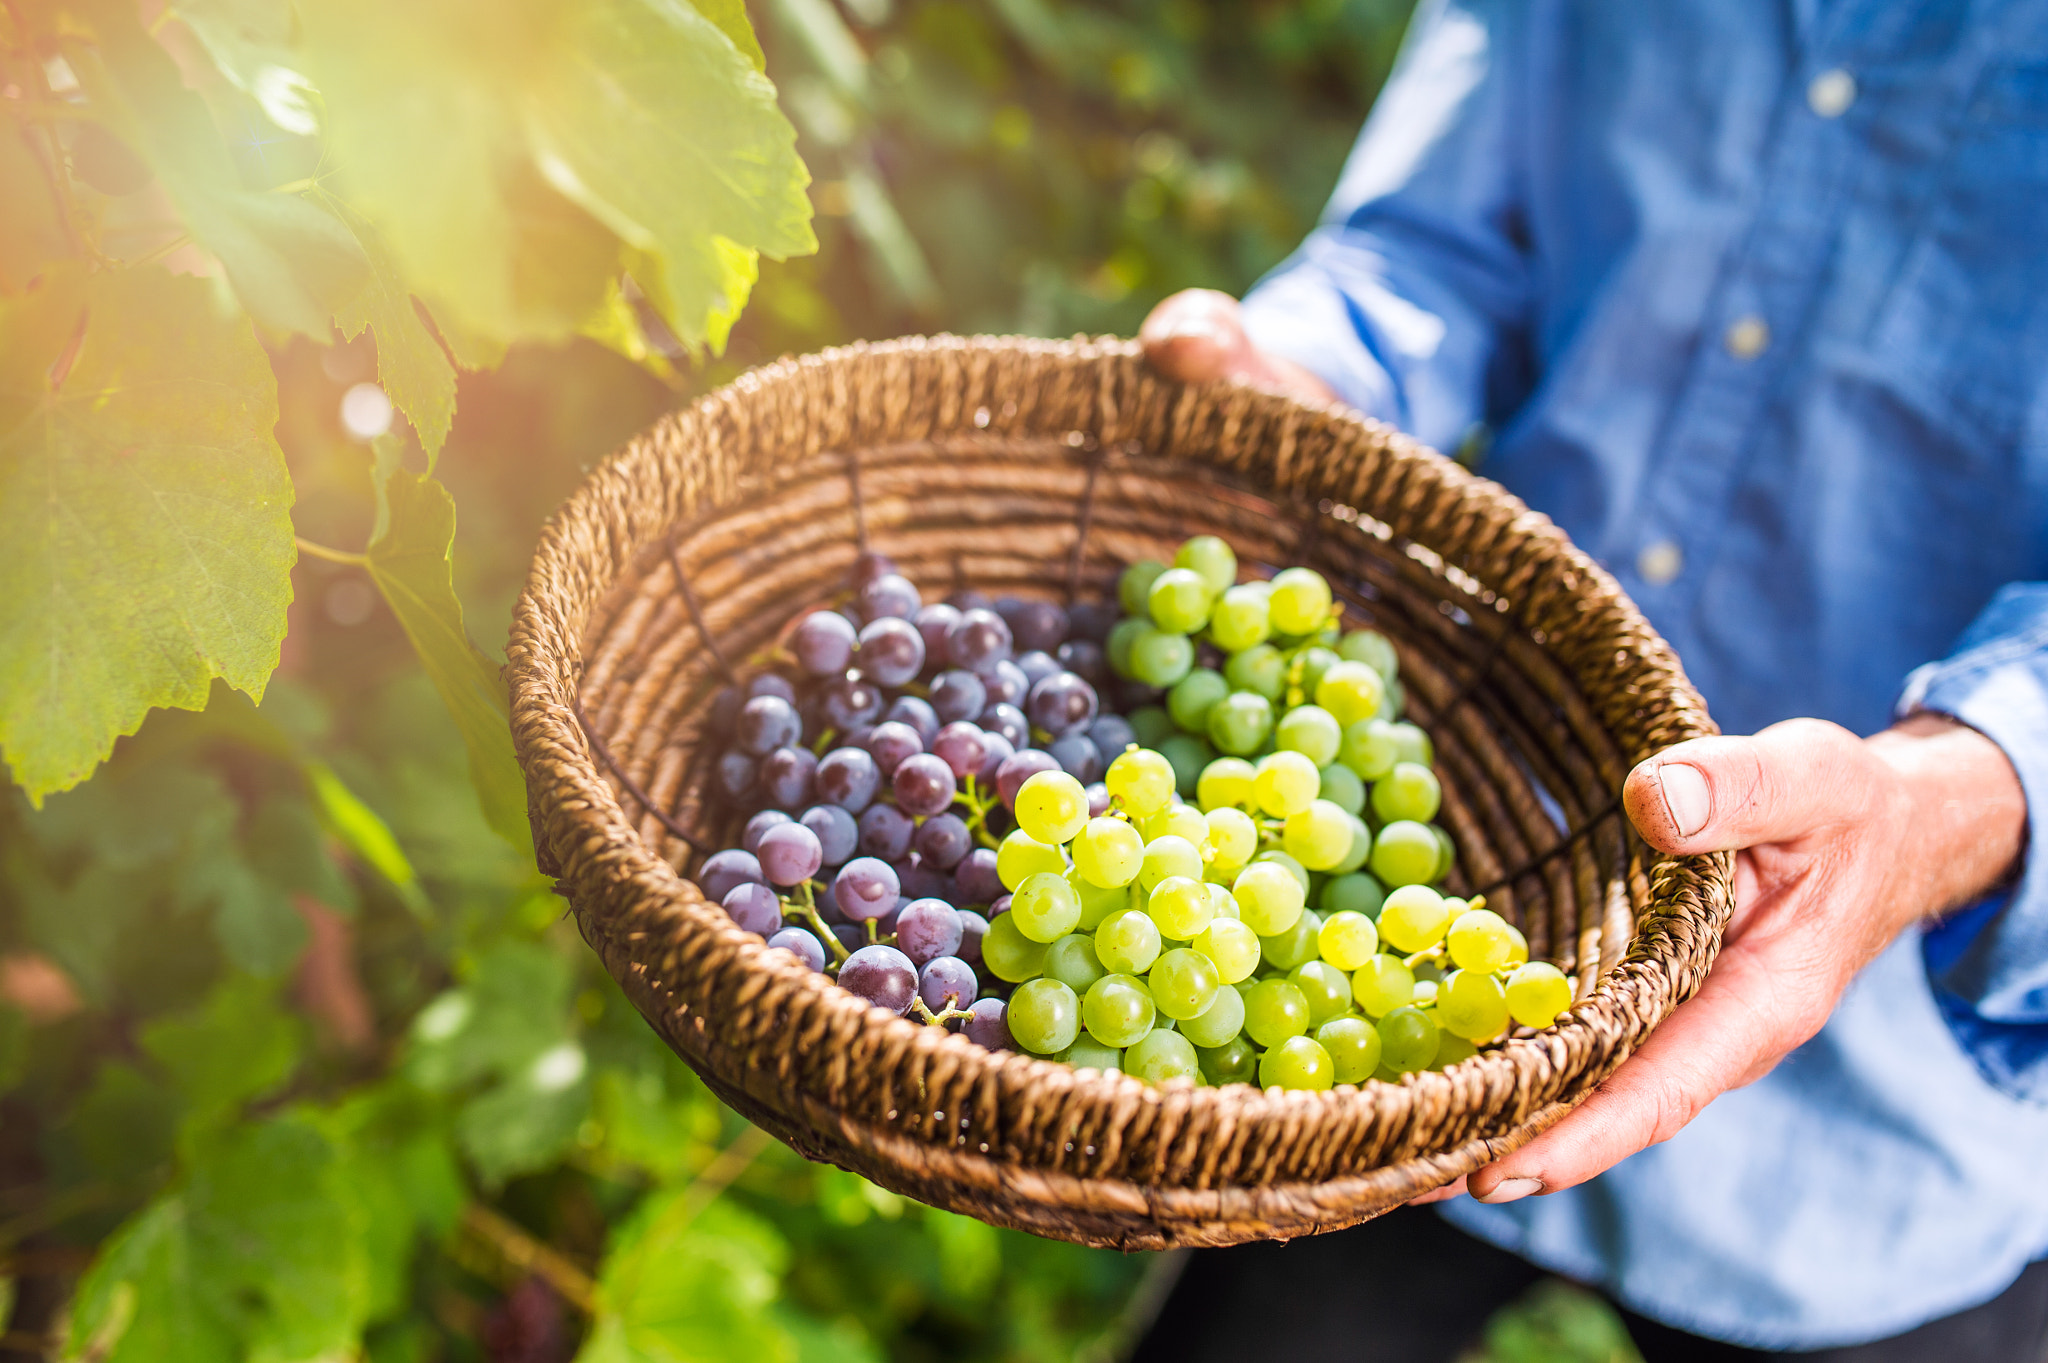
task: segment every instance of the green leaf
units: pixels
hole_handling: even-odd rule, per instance
[[[452,425],[456,401],[456,377],[453,365],[421,318],[395,261],[370,225],[338,199],[318,191],[323,201],[354,233],[370,266],[357,289],[334,303],[333,318],[345,337],[352,339],[368,327],[375,335],[380,386],[410,421],[425,452],[430,473]]]
[[[230,979],[215,989],[196,1009],[151,1021],[139,1034],[141,1048],[171,1080],[172,1087],[184,1102],[186,1132],[202,1131],[235,1114],[245,1102],[275,1090],[292,1073],[305,1040],[304,1024],[278,1006],[275,985],[248,978]]]
[[[444,1135],[434,1120],[440,1114],[396,1084],[359,1091],[329,1114],[322,1122],[344,1153],[344,1180],[355,1190],[364,1212],[363,1232],[371,1270],[368,1319],[377,1320],[403,1308],[415,1243],[422,1234],[439,1240],[452,1231],[469,1196]]]
[[[290,893],[305,893],[329,908],[351,913],[356,906],[355,888],[329,854],[327,838],[312,806],[303,800],[273,796],[255,802],[241,837],[243,852],[252,871],[267,884]]]
[[[514,755],[510,733],[508,695],[497,664],[475,647],[466,632],[461,605],[454,591],[449,563],[455,528],[455,505],[444,487],[431,477],[397,469],[379,489],[378,532],[365,552],[369,572],[399,621],[463,737],[477,795],[489,826],[527,856],[533,854],[524,779]]]
[[[587,1058],[577,1042],[567,1039],[542,1052],[504,1082],[468,1102],[457,1119],[456,1131],[462,1147],[484,1184],[496,1187],[511,1177],[539,1170],[559,1159],[573,1143],[591,1108]]]
[[[55,198],[40,143],[42,136],[7,111],[0,110],[0,200],[9,206],[0,216],[0,295],[20,293],[47,264],[71,255],[60,205]]]
[[[714,1202],[692,1216],[687,1189],[652,1199],[619,1234],[599,1276],[597,1317],[576,1363],[703,1363],[708,1360],[745,1358],[763,1363],[794,1363],[798,1344],[767,1310],[789,1261],[789,1248],[772,1226],[724,1201]]]
[[[567,1014],[573,981],[568,962],[557,954],[530,943],[503,940],[479,956],[466,985],[441,995],[415,1018],[406,1069],[413,1081],[429,1092],[446,1092],[486,1078],[512,1075],[529,1066],[547,1052],[572,1038]]]
[[[301,765],[319,809],[324,826],[357,857],[386,880],[412,912],[424,919],[431,911],[414,869],[386,822],[359,797],[324,762],[308,759]]]
[[[758,72],[765,72],[766,62],[765,56],[749,20],[743,0],[690,0],[695,9],[720,29]]]
[[[0,752],[33,801],[83,780],[153,706],[203,709],[214,676],[258,698],[279,657],[294,564],[290,479],[272,430],[278,415],[269,361],[244,320],[219,316],[205,281],[146,268],[56,282],[20,300],[0,303],[0,542],[9,548],[0,558]]]

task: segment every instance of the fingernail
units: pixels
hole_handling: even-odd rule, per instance
[[[1488,1192],[1471,1194],[1480,1202],[1495,1205],[1511,1202],[1541,1192],[1544,1185],[1540,1179],[1523,1177],[1503,1180]]]
[[[1174,320],[1165,334],[1171,339],[1201,339],[1222,342],[1225,338],[1224,330],[1208,317],[1197,314],[1183,316]]]
[[[1682,763],[1665,763],[1658,768],[1658,779],[1667,811],[1678,834],[1682,837],[1690,837],[1704,827],[1710,816],[1710,796],[1704,775],[1697,767]]]

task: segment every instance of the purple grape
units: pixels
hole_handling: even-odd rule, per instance
[[[997,855],[993,849],[977,848],[968,853],[953,870],[956,891],[965,903],[987,905],[1005,891],[997,872]]]
[[[919,967],[936,958],[954,955],[962,941],[963,927],[956,909],[938,898],[917,898],[907,905],[899,915],[895,928],[897,947]]]
[[[1122,715],[1102,713],[1084,730],[1106,761],[1112,761],[1138,740],[1131,725]]]
[[[798,696],[794,685],[787,679],[775,673],[763,673],[752,679],[747,686],[746,695],[749,700],[757,698],[772,697],[794,705]]]
[[[741,849],[725,849],[707,858],[696,877],[698,886],[707,899],[722,903],[726,895],[739,885],[748,883],[765,884],[766,880],[758,859],[751,853]]]
[[[723,688],[714,695],[709,711],[708,728],[710,732],[723,736],[730,733],[741,707],[749,697],[738,687],[728,686]]]
[[[946,639],[950,629],[960,619],[960,611],[949,603],[935,603],[921,608],[912,618],[925,642],[928,662],[943,663],[947,656]]]
[[[830,726],[843,733],[865,724],[872,724],[880,716],[885,700],[878,685],[868,679],[841,677],[827,684],[820,696],[820,711]]]
[[[896,804],[903,810],[915,816],[931,816],[942,812],[951,805],[957,794],[956,778],[948,764],[935,755],[920,753],[905,760],[895,769],[891,784]]]
[[[988,930],[988,921],[981,914],[970,909],[957,909],[963,928],[962,943],[955,955],[972,964],[980,964],[982,957],[982,942]]]
[[[996,918],[1009,911],[1013,897],[1007,893],[998,896],[990,902],[988,917],[991,922]]]
[[[840,985],[873,1005],[900,1015],[907,1014],[916,995],[917,970],[908,958],[896,948],[882,945],[869,945],[857,950],[842,964],[837,978]]]
[[[984,732],[976,725],[966,722],[951,722],[938,732],[930,744],[932,754],[943,760],[959,781],[978,773],[986,761],[987,749]]]
[[[1105,601],[1084,601],[1075,603],[1068,608],[1071,638],[1102,644],[1122,614],[1116,603]]]
[[[975,609],[992,609],[992,603],[986,595],[976,590],[964,588],[947,595],[946,602],[957,610],[963,612]]]
[[[758,771],[756,760],[744,751],[730,750],[720,756],[716,771],[716,784],[724,794],[734,799],[745,797],[755,787]]]
[[[921,748],[927,748],[938,731],[941,722],[932,705],[917,696],[905,695],[895,699],[884,713],[883,722],[893,722],[906,725],[917,733]]]
[[[819,884],[815,892],[814,903],[820,915],[828,925],[836,925],[848,921],[838,906],[834,890],[834,881],[829,879]]]
[[[1000,702],[989,705],[977,721],[987,733],[1000,735],[1015,748],[1021,749],[1028,745],[1029,737],[1029,726],[1024,714],[1014,705]]]
[[[812,677],[831,677],[843,674],[850,665],[856,638],[856,629],[838,612],[820,610],[806,616],[791,636],[790,647],[801,668]]]
[[[815,773],[819,763],[817,756],[805,747],[785,746],[772,751],[760,764],[758,777],[762,792],[772,805],[783,810],[798,809],[810,803]]]
[[[858,748],[865,751],[875,726],[871,724],[861,724],[848,729],[839,737],[836,746]]]
[[[1128,714],[1140,708],[1161,704],[1164,694],[1163,689],[1125,678],[1113,678],[1110,687],[1115,702],[1112,708],[1122,713]]]
[[[814,934],[800,927],[789,927],[778,931],[768,938],[767,947],[788,950],[813,971],[822,971],[826,961],[826,950]]]
[[[900,893],[895,902],[883,916],[872,923],[878,936],[892,936],[901,911],[912,901]]]
[[[842,746],[827,753],[816,769],[814,787],[820,800],[837,805],[852,813],[857,813],[873,802],[880,785],[881,773],[873,757],[864,749]]]
[[[800,822],[819,838],[824,866],[839,866],[855,854],[859,836],[857,820],[844,808],[834,804],[812,806],[801,817]]]
[[[915,829],[912,819],[895,807],[881,802],[869,806],[859,817],[859,851],[864,856],[878,857],[893,862],[907,855]]]
[[[874,578],[863,585],[858,593],[861,613],[869,621],[885,618],[910,619],[917,614],[922,604],[921,596],[914,584],[898,573],[889,573]]]
[[[916,731],[907,724],[894,721],[886,721],[875,726],[864,745],[873,757],[883,777],[891,776],[903,761],[924,751],[924,745]]]
[[[751,817],[743,829],[741,844],[745,851],[758,855],[760,838],[768,831],[779,824],[791,821],[790,816],[779,809],[766,809]]]
[[[859,634],[856,664],[864,676],[883,688],[902,686],[916,678],[924,663],[923,639],[914,626],[898,617],[884,617],[867,624]]]
[[[767,879],[778,886],[794,886],[809,879],[818,872],[823,862],[822,846],[816,834],[800,823],[789,822],[769,830],[762,838],[759,859]]]
[[[766,937],[779,930],[782,923],[782,910],[780,898],[772,887],[754,882],[735,886],[722,900],[723,907],[736,924],[747,931]]]
[[[1046,750],[1059,764],[1061,768],[1085,785],[1102,780],[1107,765],[1093,741],[1084,734],[1071,732],[1051,742]]]
[[[930,703],[939,720],[948,724],[976,718],[988,704],[986,684],[975,673],[961,669],[952,669],[940,673],[930,684]]]
[[[1014,636],[1016,620],[1026,605],[1024,599],[1012,594],[1006,593],[996,598],[991,608],[1007,625],[1011,626]]]
[[[965,611],[948,633],[948,656],[955,665],[979,672],[985,671],[993,664],[1010,656],[1013,641],[1010,627],[995,612],[978,608]]]
[[[1111,798],[1104,783],[1099,780],[1085,787],[1085,794],[1089,802],[1090,818],[1102,817],[1110,811]]]
[[[927,961],[919,970],[919,995],[929,1010],[936,1014],[950,1008],[965,1009],[975,1001],[979,991],[973,966],[954,955],[942,955]]]
[[[1099,701],[1094,688],[1081,678],[1070,672],[1058,671],[1036,683],[1028,696],[1024,710],[1029,723],[1057,738],[1071,732],[1085,732],[1098,713]]]
[[[866,855],[847,862],[838,872],[833,882],[834,895],[841,913],[850,920],[856,922],[877,920],[894,909],[900,892],[900,882],[896,872],[887,862]]]
[[[976,779],[984,792],[994,788],[1001,765],[1014,755],[1017,749],[1004,734],[983,732],[984,755],[983,765]]]
[[[1016,645],[1020,649],[1050,651],[1059,648],[1068,637],[1071,627],[1068,612],[1052,602],[1034,600],[1022,602],[1017,610],[1006,617],[1011,626]]]
[[[952,877],[946,872],[926,862],[914,853],[897,865],[906,899],[946,899],[952,888]]]
[[[929,818],[918,828],[914,838],[914,845],[922,860],[941,870],[951,871],[973,847],[973,837],[965,822],[958,815],[942,813]]]
[[[1060,665],[1051,655],[1042,651],[1033,651],[1019,655],[1014,661],[1026,679],[1027,687],[1034,688],[1043,680],[1061,671]]]
[[[975,671],[983,682],[988,703],[1019,704],[1029,692],[1029,680],[1017,664],[1007,658]]]
[[[996,789],[1005,806],[1013,809],[1018,790],[1029,777],[1043,771],[1061,770],[1058,761],[1044,750],[1026,749],[1018,752],[1001,766],[997,774]]]
[[[1058,647],[1055,657],[1063,667],[1095,685],[1100,685],[1107,674],[1106,659],[1101,646],[1086,640],[1070,640]]]
[[[849,952],[857,950],[867,943],[865,932],[861,926],[843,922],[832,926],[831,931],[836,940]]]
[[[1005,1018],[1006,1004],[1002,999],[986,998],[977,1000],[970,1008],[971,1016],[963,1021],[962,1032],[970,1041],[992,1051],[1015,1050],[1015,1045]]]
[[[868,551],[861,554],[857,560],[853,572],[853,579],[857,585],[862,585],[886,575],[899,574],[900,570],[894,560],[877,552]]]

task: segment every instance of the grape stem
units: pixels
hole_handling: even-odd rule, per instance
[[[1441,964],[1444,958],[1444,945],[1439,943],[1402,959],[1404,965],[1411,970],[1419,963],[1428,962]]]
[[[969,816],[965,822],[980,844],[988,849],[998,849],[1000,844],[987,829],[987,817],[999,800],[983,795],[978,778],[972,774],[965,778],[957,798],[969,808]]]
[[[851,956],[844,945],[825,923],[816,905],[812,882],[807,880],[799,888],[797,898],[783,897],[784,913],[792,913],[804,918],[832,955],[831,969],[835,969]]]
[[[927,1025],[941,1026],[949,1020],[970,1018],[974,1015],[970,1010],[960,1009],[950,1006],[934,1014],[919,996],[912,999],[912,1009]],[[950,1000],[958,996],[948,994]]]

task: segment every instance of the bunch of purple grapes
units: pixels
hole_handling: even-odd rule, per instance
[[[1093,601],[1072,606],[962,591],[931,605],[889,559],[870,553],[858,564],[852,601],[804,616],[787,639],[790,673],[767,672],[715,698],[709,732],[731,735],[714,780],[722,795],[753,810],[738,847],[713,853],[697,871],[697,884],[743,928],[759,934],[876,1006],[944,1021],[990,1049],[1009,1046],[1002,985],[981,966],[980,940],[1009,902],[996,872],[995,842],[1012,825],[1007,812],[1022,782],[1040,770],[1064,769],[1107,806],[1100,782],[1108,763],[1134,739],[1128,722],[1103,708],[1097,689],[1109,681],[1120,701],[1130,686],[1110,677],[1102,647],[1116,608]]]

